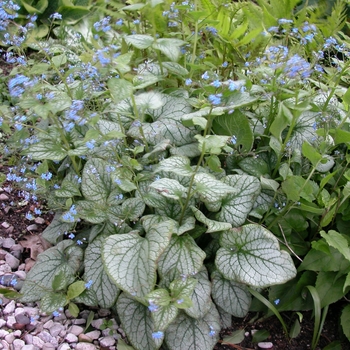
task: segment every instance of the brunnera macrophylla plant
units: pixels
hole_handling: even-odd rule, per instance
[[[302,293],[286,297],[275,285],[284,285],[297,276],[298,259],[308,253],[309,245],[323,227],[346,220],[347,191],[348,97],[339,83],[346,76],[348,65],[345,59],[323,68],[321,52],[333,49],[347,53],[334,38],[328,38],[309,60],[306,49],[299,51],[274,38],[276,34],[293,35],[293,41],[311,50],[314,37],[323,38],[316,28],[304,22],[302,28],[293,31],[292,20],[280,20],[278,30],[272,27],[255,35],[262,46],[259,57],[244,56],[245,63],[235,68],[233,51],[209,59],[202,55],[209,46],[224,47],[220,34],[231,35],[231,29],[221,27],[213,19],[203,27],[211,7],[202,5],[205,13],[197,12],[199,4],[166,5],[162,2],[147,2],[124,7],[119,18],[104,17],[90,23],[90,27],[59,27],[55,32],[59,38],[26,43],[38,51],[36,58],[14,68],[8,80],[10,105],[1,107],[2,129],[9,134],[8,149],[21,150],[26,166],[11,170],[7,179],[23,185],[30,201],[37,194],[47,199],[48,206],[56,211],[55,219],[42,235],[54,246],[40,255],[35,265],[28,274],[21,291],[23,302],[39,301],[46,312],[57,312],[67,305],[72,314],[78,314],[77,303],[108,308],[115,307],[129,340],[136,349],[159,349],[164,341],[169,349],[212,349],[218,339],[218,331],[230,322],[230,316],[243,317],[251,308],[251,297],[248,287],[256,289],[270,288],[272,297],[281,299],[280,307],[287,310],[291,300],[302,300]],[[235,45],[249,49],[249,43],[237,34]],[[243,27],[249,25],[240,12],[238,19]],[[25,217],[28,221],[41,214],[32,212]],[[168,29],[156,34],[157,26]]]

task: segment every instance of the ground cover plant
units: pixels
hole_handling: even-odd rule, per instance
[[[0,123],[4,158],[16,163],[5,178],[23,188],[28,198],[46,198],[48,209],[56,211],[55,219],[42,235],[53,246],[41,254],[25,280],[20,297],[23,302],[39,301],[43,311],[58,314],[67,306],[73,315],[78,313],[80,304],[115,309],[130,342],[135,349],[212,349],[217,342],[220,329],[230,324],[231,316],[244,317],[249,310],[269,310],[279,316],[281,311],[315,310],[315,328],[312,349],[316,346],[329,305],[347,296],[350,284],[349,213],[350,180],[348,147],[350,142],[349,114],[350,94],[348,90],[349,48],[346,42],[346,1],[336,1],[331,11],[294,1],[221,2],[217,1],[172,2],[160,0],[122,3],[117,1],[68,4],[62,1],[49,16],[44,2],[1,1],[0,36],[3,57],[14,67],[7,78],[0,82],[8,88],[1,94]],[[350,305],[345,305],[340,321],[345,335],[349,340]],[[28,211],[25,219],[30,221],[41,213]],[[76,15],[77,6],[87,9],[88,14],[82,10]],[[291,337],[300,322],[297,318]]]

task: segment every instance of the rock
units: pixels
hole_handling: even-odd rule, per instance
[[[20,314],[16,316],[15,316],[17,323],[24,325],[30,324],[30,318],[24,314]]]
[[[14,274],[19,278],[23,280],[25,280],[26,276],[26,272],[24,271],[15,271]]]
[[[0,329],[1,331],[4,325],[5,327],[6,321],[2,319],[0,319],[0,320]]]
[[[54,350],[56,349],[55,345],[54,345],[50,343],[45,343],[42,348],[42,350]]]
[[[6,255],[7,253],[8,255],[8,251],[1,249],[0,250],[0,260],[4,260]]]
[[[0,330],[0,339],[6,338],[4,337],[7,336],[9,334],[10,334],[7,330],[1,329]]]
[[[14,324],[16,324],[16,320],[14,316],[8,316],[6,324],[7,326],[8,327],[12,329],[13,329]]]
[[[5,263],[1,265],[0,266],[0,275],[1,275],[12,272],[12,270],[10,266],[6,263]]]
[[[24,345],[22,349],[23,350],[40,350],[39,348],[31,344],[26,344],[28,345]]]
[[[18,268],[20,262],[19,259],[18,259],[9,253],[7,255],[6,253],[5,259],[6,263],[14,270]]]
[[[41,332],[38,335],[38,336],[43,342],[43,343],[47,342],[51,342],[53,339],[52,335],[48,332],[50,331],[45,330]]]
[[[41,349],[43,346],[45,342],[45,341],[42,340],[40,336],[41,336],[42,333],[39,333],[38,336],[33,336],[32,343],[34,345]]]
[[[4,222],[0,225],[6,229],[10,227],[10,224],[6,222]]]
[[[258,345],[259,348],[262,349],[273,349],[273,343],[269,342],[259,342]]]
[[[85,337],[86,336],[92,339],[93,340],[95,340],[99,338],[101,334],[101,332],[97,330],[93,330],[95,331],[92,331],[85,333]]]
[[[67,343],[64,343],[60,344],[60,345],[57,350],[71,350],[70,345]]]
[[[6,306],[3,311],[4,315],[8,315],[14,313],[15,308],[16,304],[15,306],[15,302],[14,300],[10,300],[12,301],[8,304]]]
[[[1,340],[0,343],[2,345],[4,350],[10,350],[10,346],[5,340]]]
[[[84,318],[81,318],[77,319],[73,320],[73,322],[71,322],[75,325],[77,325],[86,324],[86,320]]]
[[[30,344],[34,343],[33,342],[33,335],[27,333],[26,335],[25,333],[24,339],[25,343]]]
[[[30,231],[37,231],[38,230],[38,226],[36,224],[32,224],[32,225],[27,226],[27,230]]]
[[[101,317],[105,317],[111,314],[111,311],[108,309],[99,309],[98,311],[98,315]]]
[[[51,328],[50,326],[49,331],[52,337],[54,337],[58,336],[61,332],[65,330],[65,327],[62,325],[58,323],[54,324]]]
[[[12,238],[5,238],[3,241],[2,247],[7,249],[11,249],[13,245],[14,246],[16,244],[15,240]]]
[[[15,339],[12,345],[13,345],[13,350],[22,350],[25,345],[25,342],[23,340],[19,339]]]
[[[74,334],[73,333],[69,333],[65,336],[65,340],[69,343],[77,342],[78,341],[78,337]]]
[[[116,342],[116,340],[111,336],[106,336],[108,337],[104,337],[100,339],[100,345],[101,347],[105,347],[107,348],[114,345]]]
[[[75,325],[71,326],[68,330],[68,332],[77,336],[82,333],[83,333],[84,329],[83,327]]]
[[[14,333],[9,333],[9,334],[4,337],[4,338],[8,344],[12,344],[16,338],[15,337],[13,334]]]
[[[44,322],[43,328],[47,329],[51,329],[49,328],[53,327],[54,323],[52,319],[48,320],[45,324]]]
[[[0,195],[0,200],[5,201],[9,199],[9,198],[6,194],[2,193]]]
[[[94,350],[98,349],[94,344],[86,343],[79,343],[77,344],[75,349],[78,350]]]
[[[97,320],[93,320],[91,323],[92,326],[97,329],[101,329],[100,328],[104,321],[103,319],[95,319]]]
[[[44,219],[40,217],[36,217],[34,221],[36,224],[44,224],[45,223],[45,219]]]

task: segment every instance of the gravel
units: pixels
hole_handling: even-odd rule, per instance
[[[87,325],[87,320],[91,310],[82,310],[75,319],[67,309],[56,317],[41,312],[40,307],[37,303],[24,304],[4,297],[0,295],[0,349],[11,350],[51,350],[55,349],[62,350],[74,349],[79,350],[115,350],[119,339],[123,338],[124,333],[108,310],[104,309],[94,310],[94,318],[90,325]],[[19,289],[26,275],[24,263],[20,264],[23,248],[12,238],[0,238],[0,285],[1,289],[5,285]]]

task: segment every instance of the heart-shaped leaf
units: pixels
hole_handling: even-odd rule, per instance
[[[280,250],[278,241],[274,235],[269,231],[261,226],[256,224],[249,224],[239,228],[234,228],[221,234],[220,242],[221,248],[217,252],[215,263],[218,269],[223,275],[227,279],[262,288],[276,284],[281,284],[295,277],[296,271],[293,261],[288,253]]]

